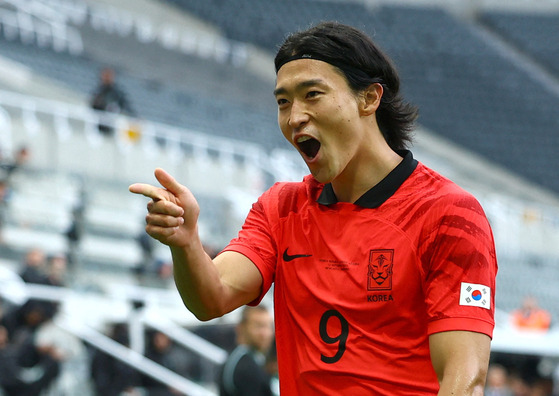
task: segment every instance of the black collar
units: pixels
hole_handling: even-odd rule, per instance
[[[392,196],[396,191],[413,172],[417,166],[418,161],[414,159],[412,153],[407,150],[398,151],[399,155],[403,156],[403,159],[386,177],[360,197],[354,204],[366,208],[377,208]],[[322,205],[331,205],[339,202],[333,190],[332,185],[328,182],[324,187],[316,202]]]

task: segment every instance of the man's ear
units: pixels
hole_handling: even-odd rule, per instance
[[[374,114],[378,108],[380,104],[383,93],[383,89],[382,85],[378,83],[374,83],[362,92],[361,112],[362,115],[367,116]]]

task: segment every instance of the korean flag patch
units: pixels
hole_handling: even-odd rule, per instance
[[[491,301],[491,289],[487,286],[480,284],[476,284],[463,282],[461,283],[460,300],[459,304],[465,306],[472,306],[490,309]]]

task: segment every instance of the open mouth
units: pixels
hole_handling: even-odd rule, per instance
[[[297,140],[297,145],[304,155],[310,159],[313,159],[317,154],[320,149],[321,145],[319,141],[313,138],[308,136],[304,136]]]

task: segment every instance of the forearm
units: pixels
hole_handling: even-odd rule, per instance
[[[437,396],[483,396],[484,392],[485,378],[484,374],[468,375],[468,373],[454,373],[456,374],[446,373],[440,384],[440,389]]]
[[[241,306],[256,300],[261,295],[263,283],[262,275],[255,264],[243,254],[233,251],[224,251],[213,260],[205,253],[200,242],[193,239],[195,244],[181,248],[172,248],[175,271],[175,282],[183,300],[188,309],[195,314],[199,320],[208,320],[221,316]]]
[[[483,396],[489,360],[490,338],[484,334],[464,331],[452,331],[431,335],[430,342],[432,361],[439,380],[440,388],[438,396]]]
[[[225,313],[222,307],[222,301],[224,294],[219,272],[210,257],[206,254],[200,241],[197,239],[187,246],[181,247],[171,247],[171,251],[173,262],[173,270],[175,283],[184,304],[199,320],[206,321],[222,315]]]

